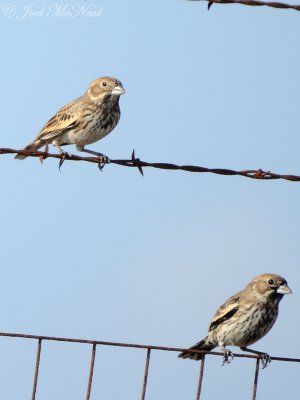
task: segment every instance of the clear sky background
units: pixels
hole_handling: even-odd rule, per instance
[[[59,174],[57,160],[48,159],[42,166],[36,158],[16,162],[11,155],[0,156],[1,184],[1,331],[182,347],[189,347],[206,335],[211,316],[227,297],[244,287],[255,275],[267,272],[279,273],[286,278],[294,294],[283,299],[278,320],[272,331],[253,347],[277,356],[299,357],[299,289],[300,285],[299,236],[299,183],[280,181],[257,181],[244,178],[146,169],[144,178],[136,170],[113,165],[106,166],[102,174],[94,164],[65,162]],[[40,1],[33,5],[34,16],[24,15],[28,0],[13,1],[15,13],[1,6],[1,108],[2,112],[1,147],[22,148],[33,139],[42,127],[60,107],[81,95],[93,79],[107,74],[120,79],[127,93],[120,99],[122,114],[119,125],[110,136],[90,147],[113,158],[129,158],[133,148],[142,160],[237,169],[261,168],[280,173],[300,174],[299,69],[300,14],[295,11],[228,5],[214,5],[208,13],[206,3],[175,0],[153,0],[53,2],[59,6],[74,4],[102,9],[98,17],[78,16],[54,16],[49,2]],[[83,345],[44,343],[37,400],[85,399],[91,347]],[[134,400],[140,397],[146,351],[98,347],[91,399]],[[152,352],[147,400],[186,400],[195,398],[199,362],[178,359],[176,353]],[[0,399],[19,400],[30,398],[34,370],[36,342],[17,339],[0,338]],[[225,398],[236,400],[251,398],[255,360],[235,359],[230,366],[221,367],[221,357],[207,357],[203,395],[206,400]],[[258,399],[294,399],[298,396],[300,364],[272,362],[260,375]]]

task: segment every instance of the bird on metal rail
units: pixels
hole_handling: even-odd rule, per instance
[[[47,123],[42,129],[33,142],[27,145],[24,149],[25,150],[34,152],[44,145],[52,144],[58,149],[59,153],[64,155],[60,162],[60,166],[68,154],[62,150],[61,146],[75,144],[78,151],[89,153],[107,159],[103,154],[85,148],[84,146],[97,142],[106,136],[115,128],[119,121],[120,115],[119,99],[121,95],[125,93],[122,83],[117,79],[109,77],[102,77],[91,82],[85,94],[72,102],[61,108]],[[27,155],[21,154],[17,154],[15,158],[21,160],[25,159]]]
[[[291,294],[292,292],[284,278],[275,274],[266,273],[253,278],[245,289],[237,293],[228,299],[217,311],[213,317],[209,327],[209,335],[189,349],[194,350],[201,350],[210,351],[219,346],[221,350],[224,354],[223,363],[230,363],[233,358],[232,352],[225,348],[227,345],[238,346],[241,350],[250,352],[260,356],[263,368],[265,368],[271,360],[270,356],[265,353],[250,349],[248,347],[259,340],[268,333],[273,326],[278,316],[278,307],[281,300],[285,294]],[[180,358],[198,360],[203,358],[203,354],[185,351],[178,355]]]

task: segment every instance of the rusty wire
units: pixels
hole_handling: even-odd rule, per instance
[[[35,369],[33,386],[32,395],[32,400],[35,400],[36,393],[37,389],[37,385],[39,370],[40,363],[41,349],[42,339],[38,339],[37,353],[36,358],[36,362]]]
[[[252,400],[256,400],[256,396],[258,383],[259,367],[259,359],[257,359],[256,362],[255,372],[254,379],[252,395]]]
[[[200,364],[199,376],[197,384],[196,400],[200,400],[202,385],[203,383],[205,359],[206,355],[219,356],[224,357],[223,353],[199,350],[194,350],[183,348],[168,347],[162,346],[112,342],[92,340],[45,336],[25,334],[0,332],[0,337],[11,337],[16,338],[37,340],[38,344],[32,396],[32,400],[35,400],[37,390],[37,386],[41,354],[41,347],[42,341],[54,341],[87,344],[92,345],[92,353],[89,371],[89,375],[86,400],[90,400],[93,378],[94,367],[96,355],[96,346],[109,346],[142,349],[147,349],[142,388],[141,400],[145,400],[147,387],[150,362],[151,350],[178,352],[187,351],[203,354],[203,357]],[[234,357],[239,358],[244,358],[255,359],[255,372],[251,399],[256,400],[256,396],[258,383],[260,356],[255,354],[248,354],[234,354]],[[272,361],[291,362],[300,363],[300,358],[275,357],[271,356]]]
[[[146,360],[145,364],[144,377],[142,391],[141,400],[145,400],[147,384],[148,380],[148,376],[150,360],[151,350],[149,347],[147,350]]]
[[[107,163],[103,157],[85,157],[72,154],[68,154],[65,156],[62,154],[53,154],[39,151],[35,152],[31,152],[24,150],[18,150],[7,148],[0,148],[0,154],[18,154],[16,153],[24,154],[30,157],[37,157],[44,161],[47,158],[56,158],[61,160],[76,161],[83,161],[97,164],[102,171],[104,165],[114,164],[127,167],[139,168],[138,169],[143,176],[143,168],[148,167],[166,170],[179,170],[196,173],[209,173],[228,176],[239,176],[259,180],[276,180],[280,179],[295,182],[300,182],[300,176],[288,174],[280,174],[269,171],[265,171],[261,169],[241,170],[240,171],[236,170],[221,168],[209,168],[191,165],[178,165],[170,163],[155,162],[146,162],[141,160],[135,156],[135,151],[133,151],[130,159],[108,159]]]
[[[201,393],[203,380],[204,370],[205,359],[205,355],[203,355],[203,356],[200,363],[200,367],[198,383],[197,389],[196,400],[200,400]]]
[[[86,400],[90,400],[91,390],[93,378],[94,368],[96,352],[96,346],[95,342],[92,346],[92,353],[91,358],[89,375],[87,392],[86,399]]]
[[[208,3],[208,8],[209,10],[213,3],[222,4],[240,4],[250,6],[265,6],[280,9],[292,9],[298,11],[300,11],[300,5],[293,5],[280,2],[267,2],[256,0],[187,0],[190,1],[207,1]]]

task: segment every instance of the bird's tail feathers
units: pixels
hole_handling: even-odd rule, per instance
[[[33,152],[39,149],[43,145],[40,140],[36,141],[35,141],[27,145],[24,149],[25,150]],[[17,154],[15,157],[15,159],[23,160],[29,156],[22,154]]]
[[[210,351],[216,347],[216,344],[211,342],[209,339],[208,335],[207,337],[202,340],[190,348],[192,350],[201,350]],[[180,353],[178,357],[186,359],[187,358],[195,360],[201,360],[203,356],[203,355],[199,353],[189,352],[191,351],[187,351]]]

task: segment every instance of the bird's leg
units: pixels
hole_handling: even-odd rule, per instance
[[[246,347],[240,347],[241,350],[249,352],[254,354],[259,355],[261,360],[262,366],[263,369],[267,367],[267,365],[271,362],[271,358],[267,353],[254,350],[250,349]]]
[[[47,153],[48,153],[49,147],[47,143],[46,142],[44,152]],[[43,160],[46,158],[42,155],[43,156],[39,156],[39,161],[40,159],[41,164],[43,164]]]
[[[69,153],[64,151],[60,146],[59,144],[54,141],[52,143],[57,149],[62,156],[61,160],[60,158],[59,167],[59,172],[61,169],[61,167],[66,159],[69,157]]]
[[[77,150],[81,152],[85,152],[90,154],[98,156],[100,158],[98,166],[100,170],[102,170],[106,164],[110,163],[110,159],[108,157],[101,153],[93,151],[93,150],[86,149],[84,148],[86,147],[77,145]]]
[[[224,354],[222,366],[226,363],[226,364],[230,364],[232,361],[234,357],[233,353],[227,349],[226,350],[225,346],[221,346],[221,352],[222,350]]]
[[[90,154],[95,155],[102,158],[102,163],[109,163],[110,161],[110,159],[108,157],[101,153],[91,150],[87,149],[83,146],[77,146],[77,150],[81,152],[85,152]]]

